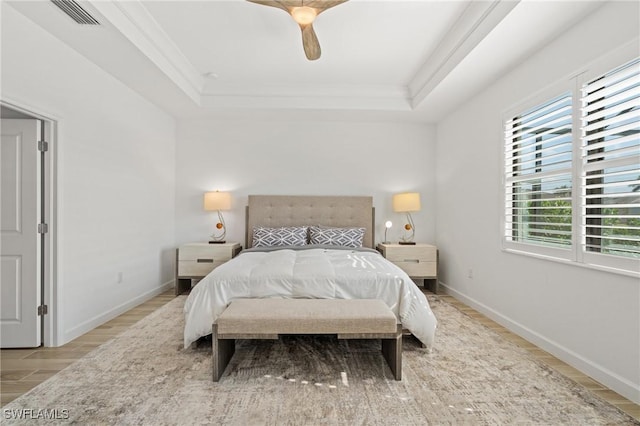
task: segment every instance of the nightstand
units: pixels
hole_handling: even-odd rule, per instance
[[[176,251],[176,265],[175,294],[178,295],[191,288],[191,280],[196,279],[202,279],[214,269],[236,256],[240,252],[243,247],[238,243],[211,244],[207,243],[190,243],[180,246]]]
[[[404,245],[389,243],[381,243],[377,245],[377,250],[380,251],[385,258],[395,264],[407,273],[411,278],[425,280],[430,280],[434,281],[433,290],[434,294],[438,292],[438,250],[436,246],[426,244]]]

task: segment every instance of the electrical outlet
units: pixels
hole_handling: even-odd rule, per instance
[[[473,271],[472,269],[468,269],[467,274],[467,275],[469,279],[473,279]]]
[[[117,277],[117,283],[122,283],[123,281],[123,272],[118,272]]]

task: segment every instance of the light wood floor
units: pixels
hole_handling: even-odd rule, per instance
[[[171,289],[132,309],[112,320],[60,347],[53,348],[15,349],[0,349],[0,397],[2,406],[23,394],[57,373],[99,346],[115,337],[127,329],[132,325],[165,304],[174,299],[174,290]]]
[[[0,393],[2,406],[36,386],[96,348],[119,334],[141,319],[175,298],[172,290],[159,295],[61,347],[56,348],[6,349],[0,350]],[[580,384],[613,405],[618,407],[640,421],[640,405],[635,404],[522,338],[512,333],[502,326],[450,296],[440,295],[447,301],[472,318],[491,329],[510,341],[526,349],[535,357],[567,377]]]

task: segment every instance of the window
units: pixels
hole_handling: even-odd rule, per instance
[[[628,257],[640,258],[640,62],[639,59],[585,84],[582,89],[582,168],[583,194],[582,198],[583,226],[582,244],[585,251]]]
[[[504,123],[504,179],[505,187],[504,210],[504,239],[506,248],[635,273],[639,273],[640,257],[640,58],[588,81],[579,89],[560,91],[551,99],[507,116]]]
[[[507,121],[505,130],[506,148],[505,159],[506,193],[506,240],[546,246],[571,247],[572,231],[572,96],[568,92],[546,103],[535,107]]]

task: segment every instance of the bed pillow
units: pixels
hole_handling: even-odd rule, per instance
[[[276,228],[258,227],[254,228],[252,246],[255,247],[291,246],[301,246],[307,244],[307,240],[308,228],[306,227],[282,227]]]
[[[362,247],[363,239],[365,232],[365,228],[335,228],[319,226],[309,226],[310,244],[324,244],[358,248]]]

